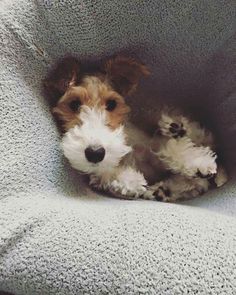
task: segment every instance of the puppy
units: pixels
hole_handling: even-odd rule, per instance
[[[131,58],[118,56],[108,60],[96,70],[88,71],[84,70],[77,59],[71,57],[62,59],[49,74],[44,83],[47,97],[50,99],[53,113],[63,134],[62,139],[62,147],[65,156],[75,169],[90,176],[90,184],[94,189],[106,191],[116,197],[131,199],[141,198],[168,201],[174,201],[183,197],[196,196],[208,190],[209,182],[207,178],[217,174],[216,155],[211,149],[213,145],[213,139],[211,134],[200,127],[198,123],[190,121],[186,117],[166,111],[156,115],[156,126],[159,133],[151,138],[131,124],[126,118],[130,110],[124,99],[135,91],[141,78],[149,75],[149,71],[145,65]],[[225,182],[224,171],[222,170],[220,181]]]

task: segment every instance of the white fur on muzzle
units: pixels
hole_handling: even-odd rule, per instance
[[[84,106],[81,111],[79,117],[80,115],[81,124],[73,127],[66,132],[62,139],[62,146],[65,156],[74,168],[84,173],[92,174],[93,173],[100,175],[109,172],[118,166],[120,161],[125,155],[131,151],[131,147],[126,144],[126,138],[123,126],[119,126],[117,129],[113,130],[108,127],[106,117],[106,111],[99,110],[98,108],[91,108]],[[92,163],[87,160],[85,154],[85,149],[91,146],[97,146],[105,148],[105,155],[103,160],[98,163]]]

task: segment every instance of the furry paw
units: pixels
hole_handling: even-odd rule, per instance
[[[182,137],[186,135],[186,131],[183,127],[183,125],[184,124],[180,123],[181,124],[175,123],[174,122],[169,125],[169,129],[168,129],[170,133],[173,138],[177,138]]]
[[[147,189],[147,183],[145,179],[144,178],[143,174],[130,167],[125,167],[120,170],[117,174],[115,179],[109,184],[108,189],[114,196],[122,198],[131,199],[136,199],[143,196]]]
[[[102,190],[103,188],[102,181],[101,183],[101,178],[96,175],[92,174],[90,175],[89,184],[93,189],[98,190]]]
[[[176,139],[170,138],[166,143],[159,151],[157,155],[169,169],[175,174],[180,174],[191,178],[194,177],[207,177],[217,172],[216,156],[214,152],[208,147],[201,146],[197,146],[187,137]]]
[[[163,136],[166,136],[172,138],[180,138],[185,136],[186,134],[186,130],[182,121],[182,117],[177,118],[173,118],[170,116],[166,114],[162,114],[161,121],[160,119],[158,126],[159,124],[160,131]]]
[[[198,161],[198,165],[197,171],[195,175],[196,177],[210,179],[214,177],[216,175],[217,171],[217,165],[215,161],[215,159],[208,155],[205,155],[205,161]]]
[[[169,188],[165,185],[163,181],[160,182],[154,185],[149,187],[149,188],[145,193],[143,196],[144,199],[154,200],[158,201],[167,202],[174,201],[171,195],[171,192]]]
[[[162,186],[160,186],[154,191],[153,195],[155,196],[155,200],[160,201],[170,201],[170,191],[169,189]]]
[[[90,180],[89,184],[93,189],[106,191],[111,194],[115,197],[129,199],[136,199],[140,197],[145,193],[147,189],[147,185],[146,181],[141,173],[137,171],[130,167],[126,167],[119,170],[116,174],[106,178],[102,178],[94,174],[90,175]]]
[[[146,190],[146,186],[142,185],[138,185],[134,187],[132,186],[127,185],[116,180],[114,180],[111,184],[110,188],[109,189],[110,192],[117,197],[121,198],[130,199],[136,199],[140,197],[144,194]]]
[[[196,172],[196,177],[203,178],[211,179],[212,178],[217,174],[215,173],[208,172],[210,173],[204,172],[207,174],[203,174],[198,168],[197,174]]]

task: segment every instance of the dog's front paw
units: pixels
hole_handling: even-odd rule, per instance
[[[186,134],[186,130],[183,122],[182,117],[178,118],[172,118],[171,116],[164,114],[163,114],[159,122],[160,133],[164,136],[166,136],[172,138],[180,138],[185,136]]]
[[[179,124],[174,122],[172,124],[171,122],[168,128],[168,131],[171,136],[171,137],[176,138],[182,137],[186,135],[186,130],[184,128],[182,123]]]
[[[117,174],[115,179],[110,183],[109,188],[109,190],[114,196],[129,199],[136,199],[143,196],[147,189],[146,186],[147,185],[146,180],[145,180],[143,175],[139,172],[130,167],[125,167],[127,168],[124,168]]]
[[[117,197],[128,199],[136,199],[143,195],[145,193],[146,189],[147,188],[143,185],[140,185],[132,186],[122,183],[116,180],[115,180],[111,183],[110,192],[111,192]]]

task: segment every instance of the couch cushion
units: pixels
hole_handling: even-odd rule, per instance
[[[6,199],[1,203],[0,212],[1,247],[0,266],[0,289],[19,294],[67,294],[197,294],[233,294],[236,287],[236,275],[235,271],[236,255],[236,222],[235,218],[212,213],[197,208],[146,201],[125,201],[106,198],[100,200],[71,198],[54,195],[33,195],[29,197],[21,196]]]

